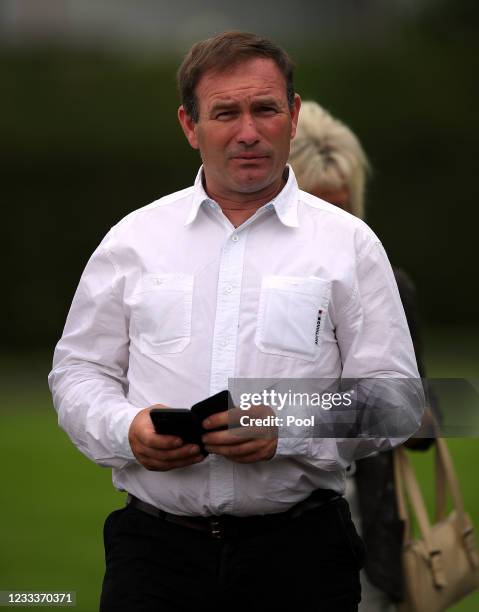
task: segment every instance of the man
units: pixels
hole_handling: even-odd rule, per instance
[[[62,338],[57,347],[50,382],[61,425],[81,451],[99,464],[113,467],[114,486],[129,493],[127,508],[111,513],[105,524],[106,569],[101,610],[284,609],[356,610],[360,595],[358,576],[363,552],[343,498],[344,468],[355,458],[392,445],[391,439],[336,440],[319,438],[235,435],[232,430],[212,431],[202,438],[209,455],[205,459],[197,444],[184,444],[179,437],[155,434],[149,414],[152,405],[186,407],[228,387],[229,379],[372,378],[387,374],[405,379],[418,376],[408,329],[390,267],[379,240],[360,220],[298,190],[293,173],[286,165],[301,103],[293,88],[292,64],[285,52],[269,41],[251,34],[228,32],[194,45],[178,71],[182,104],[177,115],[190,145],[200,152],[203,163],[194,186],[164,198],[128,216],[110,231],[87,265],[79,285]],[[227,412],[213,415],[202,424],[212,430],[228,425]],[[421,416],[416,405],[408,433],[412,434]],[[409,420],[411,407],[399,408]]]

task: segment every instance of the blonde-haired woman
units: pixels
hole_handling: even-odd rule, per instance
[[[392,452],[385,452],[358,461],[349,471],[346,487],[346,494],[357,529],[365,541],[367,553],[364,569],[361,573],[362,599],[358,612],[394,612],[398,601],[402,599],[402,576],[401,561],[402,527],[396,508],[393,473]],[[364,217],[364,193],[369,164],[365,153],[358,139],[348,126],[338,120],[314,101],[304,101],[301,108],[296,136],[292,143],[289,162],[294,170],[300,188],[359,217]],[[413,286],[406,274],[397,268],[393,268],[413,340],[420,374],[424,376],[421,354]],[[414,439],[406,444],[412,448],[423,450],[430,446],[431,439]]]
[[[364,190],[369,164],[363,149],[357,137],[345,124],[335,118],[318,104],[312,101],[304,101],[301,107],[296,136],[292,142],[289,162],[295,172],[300,188],[327,201],[337,205],[358,217],[364,217]]]

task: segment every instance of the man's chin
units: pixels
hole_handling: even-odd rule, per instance
[[[263,182],[250,182],[252,183],[243,184],[243,183],[236,185],[236,190],[238,193],[251,194],[257,193],[262,191],[268,188],[270,184]]]
[[[267,174],[263,172],[256,172],[246,172],[238,176],[233,177],[233,181],[239,193],[253,193],[261,191],[268,188],[276,181],[276,177],[272,177],[269,173]]]

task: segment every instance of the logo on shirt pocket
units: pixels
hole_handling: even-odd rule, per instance
[[[261,352],[299,358],[310,361],[315,360],[319,353],[330,294],[330,282],[316,277],[275,276],[271,275],[263,277],[259,304],[258,319],[255,342]]]
[[[141,352],[148,354],[160,354],[177,353],[182,351],[190,344],[191,334],[192,302],[194,281],[193,276],[181,274],[148,274],[142,278],[139,290],[133,297],[132,310],[132,337],[137,339]]]

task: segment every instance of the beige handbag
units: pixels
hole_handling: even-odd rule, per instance
[[[423,497],[409,458],[405,449],[401,447],[394,450],[394,462],[397,500],[399,515],[405,526],[402,560],[404,579],[405,598],[398,608],[399,612],[441,612],[479,588],[479,556],[474,537],[473,524],[464,510],[462,498],[449,450],[444,439],[436,438],[436,522],[431,526]],[[414,538],[412,526],[412,515],[410,511],[415,515],[421,537]],[[446,486],[450,493],[453,509],[446,517]],[[406,496],[409,501],[409,508],[406,502]]]

